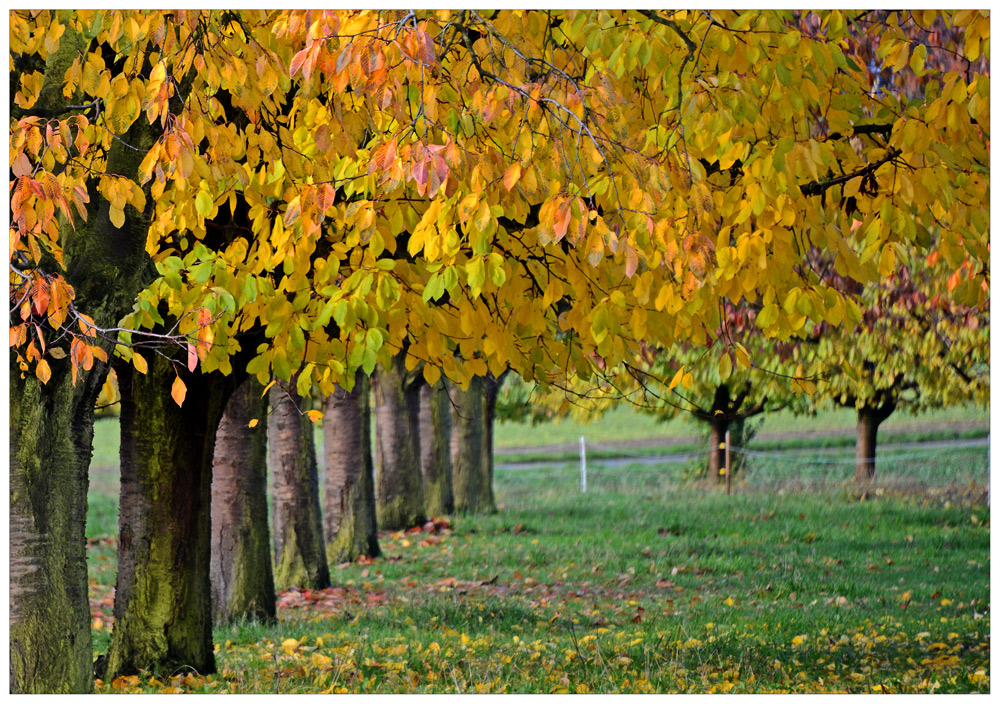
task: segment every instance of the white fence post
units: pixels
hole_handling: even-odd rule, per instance
[[[581,492],[586,494],[587,488],[586,450],[585,441],[585,436],[580,436],[580,449],[581,467],[580,472]]]

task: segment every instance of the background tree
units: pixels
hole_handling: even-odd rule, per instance
[[[444,516],[454,512],[454,501],[451,454],[451,403],[448,389],[444,380],[439,380],[435,385],[422,384],[420,390],[420,406],[419,425],[423,489],[426,511],[429,516]]]
[[[450,391],[452,408],[451,439],[451,457],[455,511],[462,513],[490,513],[496,510],[492,488],[490,466],[486,460],[489,446],[486,439],[485,407],[486,395],[482,377],[474,377],[466,390],[453,386]]]
[[[324,532],[328,564],[337,564],[355,559],[360,556],[375,557],[381,553],[377,537],[371,440],[370,388],[368,377],[358,370],[352,391],[339,388],[327,398],[323,422],[324,442]]]
[[[310,408],[312,402],[309,396],[301,395],[278,382],[270,390],[271,411],[268,417],[268,438],[270,462],[273,480],[272,489],[274,517],[274,579],[278,589],[297,587],[309,589],[322,589],[330,586],[330,581],[320,504],[313,417],[318,417],[319,412]]]
[[[211,569],[212,600],[216,622],[251,620],[273,621],[276,617],[267,498],[267,424],[261,421],[267,417],[267,402],[263,389],[255,379],[245,379],[231,396],[219,424],[215,442],[211,491],[211,522],[212,526]]]
[[[851,329],[833,329],[825,325],[816,340],[811,364],[824,376],[820,384],[821,397],[835,404],[856,409],[858,415],[856,450],[856,481],[860,489],[867,490],[875,481],[878,426],[898,409],[916,413],[924,409],[971,403],[986,406],[989,402],[989,311],[956,303],[945,292],[956,283],[942,275],[939,256],[933,252],[925,258],[913,258],[877,286],[868,286],[860,295],[865,307],[862,322]]]
[[[399,530],[422,524],[426,521],[422,480],[419,418],[420,410],[420,381],[413,373],[407,372],[404,366],[404,356],[400,354],[395,356],[390,364],[378,366],[373,380],[375,413],[375,468],[377,525],[383,530]]]

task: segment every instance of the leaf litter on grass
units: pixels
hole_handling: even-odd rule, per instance
[[[770,497],[762,493],[726,499],[699,491],[636,504],[636,497],[609,496],[581,511],[578,496],[558,503],[546,498],[494,516],[461,518],[454,527],[382,534],[383,558],[354,562],[334,571],[336,586],[323,590],[289,590],[279,595],[277,625],[216,628],[218,674],[181,673],[169,679],[129,678],[99,684],[98,691],[305,692],[988,692],[990,687],[988,511],[962,492],[925,495],[895,494],[859,503],[840,493]],[[91,590],[104,609],[111,590],[96,584]]]

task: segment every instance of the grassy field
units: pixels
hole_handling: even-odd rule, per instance
[[[578,491],[575,467],[563,465],[496,473],[497,515],[457,518],[450,527],[429,532],[382,534],[383,558],[333,568],[334,587],[320,592],[289,591],[280,595],[278,624],[216,628],[218,674],[130,678],[100,685],[99,691],[324,692],[988,692],[990,683],[989,516],[983,485],[984,448],[928,454],[926,479],[916,487],[906,467],[885,467],[884,488],[873,498],[859,502],[835,474],[810,482],[756,483],[765,469],[751,470],[729,498],[714,484],[684,480],[683,467],[619,466],[593,469],[586,495]],[[108,647],[114,577],[116,472],[94,472],[88,528],[96,654]]]
[[[495,437],[496,448],[523,447],[576,443],[582,434],[590,442],[599,443],[633,441],[645,441],[658,438],[668,440],[684,439],[694,442],[706,433],[701,425],[681,418],[662,423],[656,417],[639,412],[628,406],[619,405],[593,422],[581,422],[571,419],[561,419],[533,426],[529,423],[503,422],[497,425]],[[783,410],[765,415],[758,431],[759,435],[774,433],[799,433],[840,431],[848,435],[855,432],[856,414],[852,409],[837,408],[820,411],[815,416],[797,416]],[[943,424],[988,424],[989,410],[971,406],[964,406],[931,411],[916,416],[906,413],[896,413],[889,417],[879,430],[884,439],[899,434],[901,430],[919,426],[933,427]]]

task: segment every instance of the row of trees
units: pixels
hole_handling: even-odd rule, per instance
[[[113,673],[211,655],[208,616],[189,617],[187,630],[163,632],[173,613],[208,610],[182,580],[208,573],[210,491],[216,430],[230,397],[247,377],[291,383],[299,394],[353,392],[358,372],[420,375],[432,386],[444,375],[463,391],[508,369],[539,383],[596,378],[644,353],[718,342],[726,303],[758,309],[754,324],[767,339],[787,340],[824,321],[834,327],[862,322],[855,293],[807,264],[813,247],[832,253],[835,272],[865,287],[900,269],[900,251],[937,255],[950,283],[945,298],[982,311],[988,299],[989,19],[978,12],[716,12],[23,11],[11,13],[11,638],[13,690],[88,691],[92,686],[83,534],[95,399],[114,368],[122,395],[123,549],[116,615],[138,625],[107,663]],[[389,407],[412,406],[413,390],[378,389],[374,395]],[[385,442],[375,451],[388,459],[417,456],[416,444]],[[407,505],[389,501],[385,515],[407,516]],[[958,55],[961,71],[941,60]]]
[[[398,530],[424,524],[427,516],[494,510],[491,484],[492,458],[487,449],[490,415],[481,411],[490,403],[482,383],[452,399],[443,380],[434,386],[379,368],[374,376],[376,463],[372,457],[369,380],[359,372],[353,390],[339,389],[321,402],[324,462],[322,507],[310,398],[277,383],[268,390],[250,377],[235,389],[221,413],[213,449],[210,510],[164,511],[160,487],[143,486],[143,477],[123,470],[115,622],[110,649],[98,662],[99,676],[111,677],[136,669],[190,667],[203,671],[214,668],[210,630],[212,623],[275,618],[275,590],[295,587],[320,590],[331,585],[329,565],[380,554],[377,530]],[[267,507],[267,465],[273,473],[273,561]],[[129,431],[130,420],[123,406],[123,441],[138,440]],[[204,548],[189,548],[210,537],[211,562],[206,564]],[[392,402],[393,394],[414,401],[403,407]],[[417,446],[411,457],[398,449]]]

